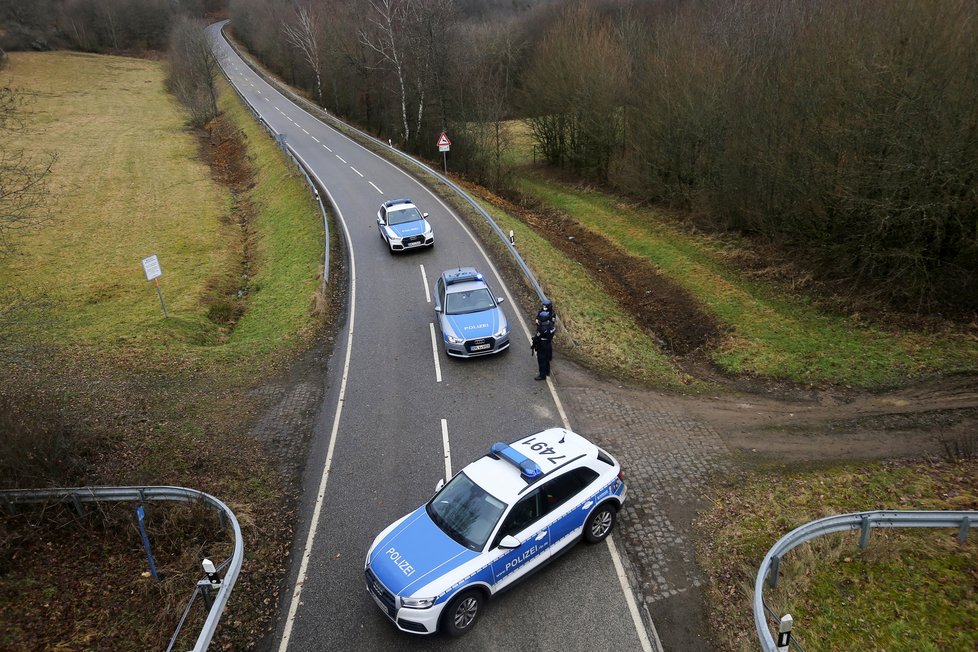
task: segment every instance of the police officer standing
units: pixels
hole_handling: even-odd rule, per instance
[[[537,329],[536,333],[533,338],[531,350],[536,352],[538,364],[539,372],[534,380],[545,380],[550,374],[550,363],[552,359],[552,341],[555,331],[555,327],[551,312],[542,309],[538,314],[536,319]]]

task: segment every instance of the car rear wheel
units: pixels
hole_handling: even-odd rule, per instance
[[[442,630],[450,636],[461,636],[472,629],[480,616],[484,599],[481,591],[473,590],[464,591],[453,598],[449,603],[443,615]]]
[[[605,503],[594,510],[589,516],[585,524],[584,531],[584,537],[587,542],[593,544],[597,543],[605,539],[610,533],[615,525],[617,513],[615,509],[611,504]]]

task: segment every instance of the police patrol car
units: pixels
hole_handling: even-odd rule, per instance
[[[473,267],[444,271],[435,283],[435,309],[441,330],[446,352],[449,356],[468,357],[496,353],[509,347],[510,342],[508,321],[499,305],[505,299],[495,297],[481,274]]]
[[[472,629],[488,598],[539,568],[582,538],[593,544],[603,540],[611,531],[627,492],[618,461],[580,435],[555,427],[508,444],[493,444],[488,454],[465,467],[446,484],[441,480],[431,500],[386,528],[375,539],[365,558],[366,588],[382,611],[403,631],[428,635],[439,630],[456,637]]]
[[[427,220],[428,213],[422,214],[411,200],[406,198],[385,201],[378,210],[377,221],[381,239],[388,245],[391,253],[424,246],[431,247],[434,243],[433,231]]]

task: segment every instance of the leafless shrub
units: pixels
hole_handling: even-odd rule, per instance
[[[191,116],[190,123],[194,126],[199,127],[204,125],[218,114],[215,78],[219,70],[219,66],[211,47],[204,24],[200,21],[180,17],[174,23],[169,36],[167,88],[184,104]]]

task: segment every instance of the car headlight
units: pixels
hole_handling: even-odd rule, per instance
[[[508,334],[509,330],[508,325],[503,325],[499,330],[499,331],[495,333],[493,337],[496,338],[502,337]]]
[[[426,224],[423,235],[428,236],[432,235],[432,228],[430,224]]]
[[[387,230],[388,238],[389,240],[394,241],[400,242],[402,238],[397,235],[393,230],[388,228]]]
[[[448,334],[450,335],[446,335],[446,338],[450,343],[455,344],[463,344],[465,340],[462,338],[456,337],[453,335]]]
[[[429,608],[434,604],[435,598],[401,598],[401,603],[403,607],[415,609],[425,609]]]

